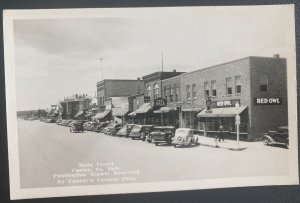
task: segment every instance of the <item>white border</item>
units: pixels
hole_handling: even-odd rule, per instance
[[[297,97],[296,64],[295,29],[291,35],[291,41],[293,49],[290,54],[293,60],[288,62],[288,110],[290,131],[290,135],[289,176],[261,177],[246,177],[219,179],[213,179],[189,181],[156,182],[150,183],[115,184],[107,185],[79,186],[55,187],[44,188],[24,189],[20,188],[19,158],[18,145],[16,107],[15,69],[14,58],[13,20],[18,19],[83,18],[108,17],[135,17],[133,16],[145,17],[150,15],[155,17],[164,15],[164,11],[173,12],[174,14],[179,13],[181,9],[190,9],[191,11],[199,9],[200,7],[173,7],[171,8],[129,8],[97,9],[70,9],[24,10],[4,10],[3,14],[4,38],[5,67],[7,118],[8,145],[10,180],[10,188],[11,199],[41,198],[46,197],[54,197],[103,194],[137,193],[146,192],[171,191],[197,189],[235,187],[273,185],[290,185],[299,184],[298,169],[298,152],[297,111]],[[295,26],[294,15],[294,5],[279,5],[281,9],[287,9],[291,16],[293,27]],[[215,14],[217,9],[224,9],[224,7],[201,7],[207,9],[214,9]],[[278,8],[279,6],[263,6],[266,8]],[[235,8],[227,5],[226,9]],[[248,7],[239,7],[239,9],[243,9]]]

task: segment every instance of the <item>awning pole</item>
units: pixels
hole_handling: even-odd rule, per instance
[[[163,121],[163,112],[161,110],[161,126],[164,126]]]

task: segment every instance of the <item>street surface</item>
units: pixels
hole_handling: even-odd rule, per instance
[[[261,143],[242,151],[231,151],[227,149],[207,147],[208,146],[196,146],[189,148],[175,148],[166,145],[156,146],[140,140],[133,140],[126,138],[116,137],[93,132],[86,131],[83,133],[71,133],[68,127],[58,125],[54,123],[44,123],[40,121],[29,121],[18,119],[20,170],[21,188],[28,188],[62,186],[89,184],[103,184],[122,183],[167,181],[205,179],[258,176],[275,176],[288,174],[288,149],[277,147],[265,146]]]

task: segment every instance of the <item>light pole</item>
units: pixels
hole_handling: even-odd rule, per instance
[[[239,133],[240,129],[239,127],[240,123],[240,117],[238,113],[237,113],[235,118],[237,133],[237,144],[238,148],[240,148],[239,141],[239,135],[240,131]],[[236,103],[235,106],[237,108],[239,108],[240,104],[239,106],[239,103]]]

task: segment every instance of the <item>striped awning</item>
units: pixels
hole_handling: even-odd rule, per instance
[[[95,119],[102,119],[106,117],[111,111],[112,110],[106,110],[103,112],[97,113],[96,115],[91,118]]]
[[[83,115],[84,112],[81,110],[80,112],[79,110],[75,116],[75,118],[80,116]]]
[[[137,114],[142,113],[146,113],[151,110],[152,106],[151,108],[151,103],[145,103],[140,107],[138,107],[140,108],[135,111]]]
[[[245,106],[241,107],[233,107],[219,108],[215,108],[211,109],[211,111],[204,110],[200,112],[197,116],[200,117],[233,117],[237,115],[238,114],[242,113],[247,107],[248,106]]]

